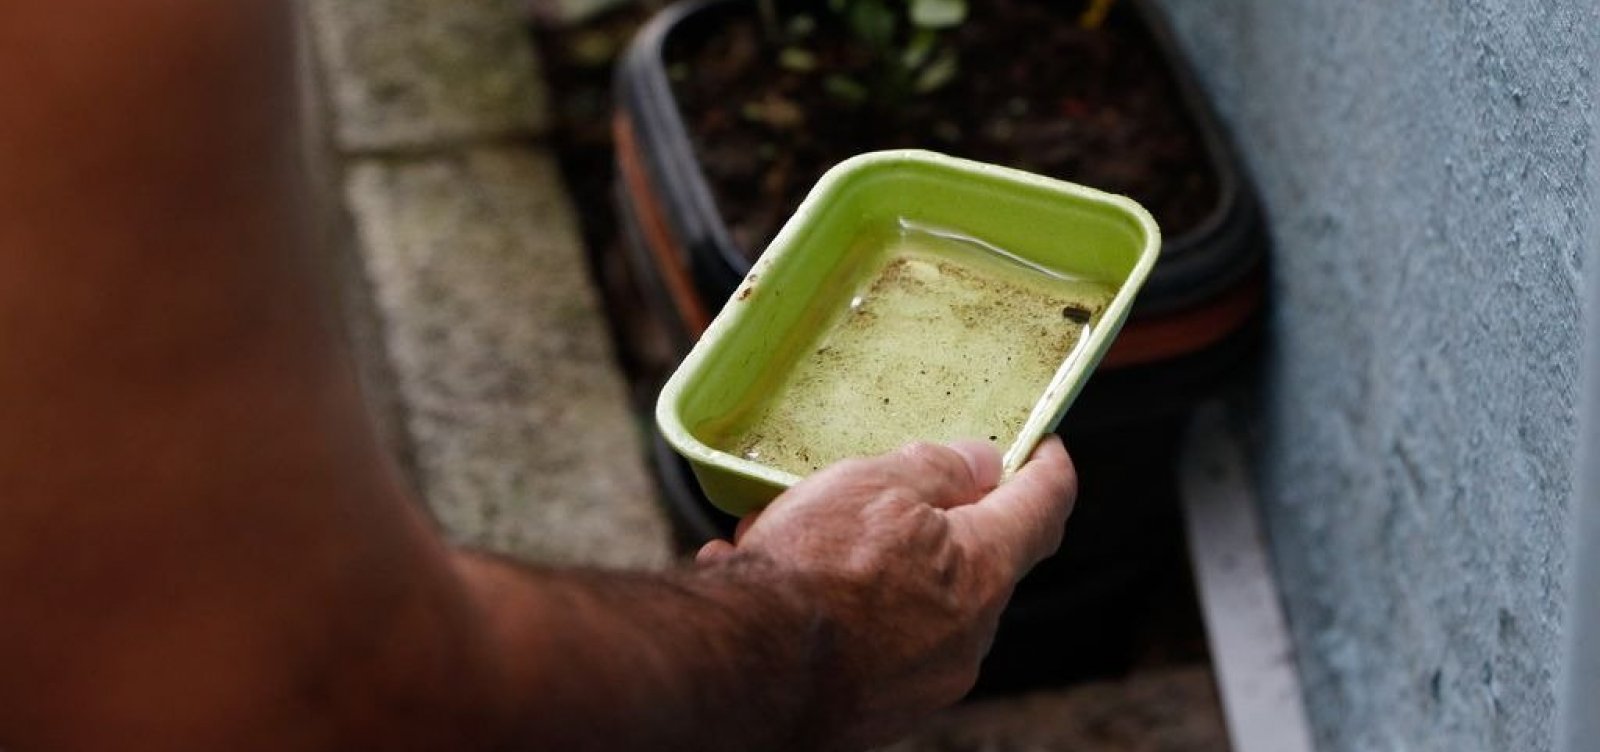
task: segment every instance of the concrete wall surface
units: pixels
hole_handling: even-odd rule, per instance
[[[1263,195],[1275,244],[1273,336],[1258,413],[1261,482],[1266,515],[1320,750],[1551,750],[1567,587],[1567,550],[1585,257],[1600,240],[1600,193],[1589,164],[1600,157],[1596,68],[1600,66],[1600,0],[1216,0],[1164,0],[1183,43],[1190,50]]]

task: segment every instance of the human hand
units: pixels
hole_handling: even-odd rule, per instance
[[[883,456],[840,462],[795,485],[758,515],[742,521],[735,542],[712,541],[696,557],[704,565],[742,556],[758,559],[796,581],[821,616],[830,640],[815,716],[828,740],[841,749],[854,749],[893,739],[921,716],[959,700],[975,682],[980,661],[990,646],[1000,613],[1018,581],[1037,562],[1056,551],[1078,487],[1074,468],[1058,437],[1049,436],[1020,471],[1000,487],[1001,457],[989,443],[963,442],[950,445],[913,444]]]

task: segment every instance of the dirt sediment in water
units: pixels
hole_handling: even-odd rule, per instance
[[[803,476],[841,459],[885,452],[913,440],[989,439],[1003,449],[1013,442],[1057,371],[1109,301],[1112,290],[1098,283],[1050,276],[1008,260],[992,260],[949,239],[912,232],[890,243],[879,263],[801,351],[791,369],[775,377],[766,398],[732,421],[715,443],[728,452]]]

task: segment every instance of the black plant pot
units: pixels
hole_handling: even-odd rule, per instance
[[[632,205],[635,217],[645,220],[650,253],[698,300],[677,307],[689,330],[697,333],[739,284],[750,267],[749,256],[733,242],[696,156],[666,71],[663,54],[669,40],[707,33],[734,14],[751,12],[751,0],[687,0],[668,7],[649,22],[635,38],[618,69],[615,90],[618,165],[624,182],[620,200]],[[1238,289],[1260,266],[1265,252],[1257,199],[1228,140],[1159,12],[1146,0],[1130,0],[1123,4],[1167,64],[1167,71],[1203,147],[1204,156],[1217,185],[1216,200],[1204,219],[1184,232],[1165,239],[1162,256],[1136,303],[1129,333],[1136,333],[1141,324],[1173,313],[1192,321],[1194,312]],[[1209,344],[1204,332],[1192,332],[1159,352],[1109,357],[1108,364],[1153,362],[1177,349],[1177,355]],[[1212,329],[1236,324],[1244,318],[1237,314],[1227,321],[1217,321]]]
[[[1182,564],[1182,546],[1173,472],[1177,430],[1187,409],[1252,367],[1265,307],[1265,241],[1255,197],[1228,142],[1157,11],[1144,0],[1128,0],[1119,7],[1132,14],[1165,59],[1219,188],[1215,206],[1195,228],[1165,240],[1163,253],[1116,345],[1072,408],[1060,430],[1073,449],[1084,487],[1061,554],[1040,565],[1020,586],[1005,618],[981,684],[986,689],[1008,689],[1112,673],[1129,665],[1143,591]],[[670,40],[709,32],[733,14],[749,12],[750,0],[693,0],[673,5],[656,16],[638,35],[617,71],[615,118],[618,216],[639,301],[662,319],[680,358],[749,270],[746,254],[733,243],[694,151],[664,66],[663,51]],[[656,436],[651,459],[667,505],[687,546],[730,534],[735,520],[712,507],[703,497],[686,463]]]

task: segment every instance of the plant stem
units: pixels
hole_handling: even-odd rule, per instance
[[[779,41],[780,30],[775,0],[758,0],[758,8],[765,34],[770,41],[775,43]]]

